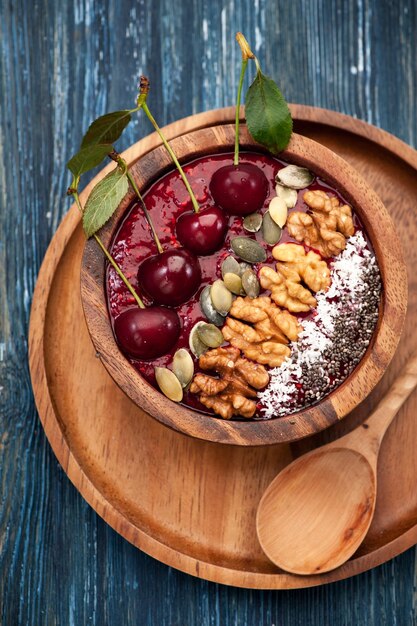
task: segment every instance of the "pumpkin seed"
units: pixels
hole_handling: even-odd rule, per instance
[[[211,286],[207,285],[203,290],[200,296],[200,306],[203,313],[209,321],[217,326],[221,326],[224,324],[224,320],[223,316],[218,313],[214,307],[213,304],[210,293]]]
[[[249,269],[251,269],[251,264],[244,262],[240,262],[239,267],[240,265],[239,273],[240,277],[242,277],[244,272]]]
[[[215,348],[219,347],[223,344],[224,340],[223,336],[219,328],[212,324],[202,323],[204,324],[199,325],[197,329],[198,336],[205,345],[211,348]]]
[[[240,271],[240,267],[239,263],[234,257],[230,256],[227,256],[222,263],[221,268],[222,277],[224,278],[225,274],[230,273],[238,274],[239,276]]]
[[[262,228],[262,234],[265,241],[270,245],[274,245],[280,241],[282,233],[282,229],[277,225],[271,217],[268,210],[264,215],[263,219]]]
[[[197,322],[191,330],[189,337],[189,346],[192,353],[198,358],[205,352],[206,352],[208,348],[206,344],[202,342],[199,336],[198,331],[199,326],[206,324],[206,322],[201,321]]]
[[[210,296],[215,310],[223,316],[226,316],[230,309],[232,305],[233,299],[231,292],[227,288],[222,280],[216,280],[212,285],[210,289]]]
[[[285,225],[288,215],[288,208],[284,200],[277,196],[271,199],[268,211],[270,216],[275,223],[281,228]]]
[[[240,276],[234,273],[226,273],[223,278],[224,279],[224,283],[228,290],[234,294],[240,295],[242,291],[242,280]]]
[[[307,187],[314,181],[314,175],[306,168],[293,165],[289,165],[278,171],[276,178],[276,182],[281,183],[292,189],[302,189]]]
[[[258,213],[254,213],[246,216],[243,220],[243,228],[249,232],[257,232],[260,230],[262,222],[262,215]]]
[[[183,396],[183,392],[181,384],[179,380],[174,373],[170,370],[166,368],[160,367],[155,367],[155,377],[159,387],[163,394],[171,400],[178,402],[182,401]]]
[[[298,196],[297,190],[289,188],[285,186],[280,183],[277,183],[275,189],[277,196],[283,199],[286,204],[288,208],[294,208],[297,202]]]
[[[250,298],[254,298],[258,297],[260,290],[260,284],[258,278],[253,270],[249,269],[243,273],[242,278],[242,285],[245,292]]]
[[[266,261],[267,256],[265,250],[256,240],[241,236],[231,240],[231,246],[236,255],[247,262],[253,264]]]
[[[173,360],[173,364],[172,369],[173,372],[180,382],[183,388],[184,388],[188,385],[192,378],[194,373],[194,365],[193,360],[187,349],[181,348],[175,352]]]

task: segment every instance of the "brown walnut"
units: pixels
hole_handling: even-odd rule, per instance
[[[225,419],[230,419],[233,415],[237,415],[249,418],[253,416],[256,410],[256,401],[257,394],[256,390],[264,388],[269,383],[269,375],[263,366],[256,363],[252,363],[241,357],[239,349],[232,346],[209,350],[200,357],[199,364],[202,370],[215,370],[219,375],[219,379],[199,372],[195,375],[190,387],[190,391],[198,395],[201,403]]]
[[[330,257],[338,255],[346,246],[346,238],[355,233],[351,208],[347,205],[341,205],[338,199],[330,196],[322,190],[306,191],[303,198],[310,210],[309,214],[297,211],[293,212],[288,216],[287,225],[289,233],[294,239],[318,250],[323,257]]]

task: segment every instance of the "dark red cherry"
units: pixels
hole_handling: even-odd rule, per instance
[[[145,360],[155,359],[171,351],[178,340],[181,328],[179,317],[175,310],[157,306],[142,309],[138,307],[126,310],[115,319],[114,330],[117,341],[123,352],[130,357]]]
[[[198,213],[192,212],[188,212],[181,214],[177,220],[176,227],[177,238],[185,248],[201,256],[209,255],[220,249],[224,242],[228,225],[228,221],[224,213],[220,208],[214,206],[203,209]]]
[[[138,281],[145,292],[158,304],[173,306],[177,306],[186,302],[194,295],[201,283],[201,269],[197,258],[186,249],[172,249],[147,258],[140,265],[138,271]]]
[[[211,194],[215,202],[226,211],[233,215],[247,215],[257,211],[263,206],[268,190],[268,182],[266,177],[262,170],[254,164],[248,163],[239,163],[241,164],[223,166],[214,173],[209,186]]]

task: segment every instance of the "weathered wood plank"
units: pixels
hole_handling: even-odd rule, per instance
[[[130,546],[103,523],[75,491],[53,457],[35,413],[26,363],[26,336],[31,296],[38,268],[52,234],[67,209],[65,165],[90,121],[103,112],[130,105],[134,101],[137,77],[143,71],[152,79],[152,108],[161,125],[194,112],[233,103],[239,55],[233,40],[236,29],[244,31],[253,44],[266,72],[278,78],[288,100],[336,109],[379,125],[413,145],[417,145],[416,95],[417,58],[414,38],[417,27],[417,4],[412,0],[394,2],[326,0],[231,1],[211,0],[158,1],[98,0],[36,0],[4,0],[0,5],[0,308],[0,441],[1,457],[0,554],[1,624],[159,624],[174,625],[291,624],[397,624],[401,626],[416,623],[415,562],[412,550],[381,567],[346,582],[300,592],[254,592],[221,587],[173,571]],[[124,147],[149,132],[149,125],[141,117],[130,129],[123,143]]]

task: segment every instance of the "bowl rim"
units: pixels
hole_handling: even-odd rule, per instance
[[[311,139],[293,133],[289,146],[278,155],[280,159],[306,167],[321,177],[341,193],[361,219],[375,252],[382,277],[383,289],[378,323],[367,351],[357,366],[344,382],[316,405],[288,415],[264,420],[236,421],[217,418],[174,403],[151,385],[135,370],[119,349],[113,334],[109,317],[105,289],[106,260],[93,238],[86,242],[81,265],[81,299],[89,333],[98,355],[112,378],[133,402],[163,424],[183,434],[212,442],[246,446],[258,446],[295,441],[316,433],[338,422],[366,398],[381,378],[394,354],[400,338],[405,317],[407,300],[407,275],[400,242],[389,214],[377,195],[354,168],[332,151]],[[200,157],[234,150],[234,125],[227,124],[199,129],[174,139],[171,144],[181,163],[188,162]],[[139,189],[144,191],[156,180],[174,168],[164,146],[158,146],[133,163],[127,163]],[[135,195],[130,189],[113,216],[99,232],[101,238],[107,247]],[[269,153],[251,138],[243,123],[240,127],[240,145],[242,150]]]

